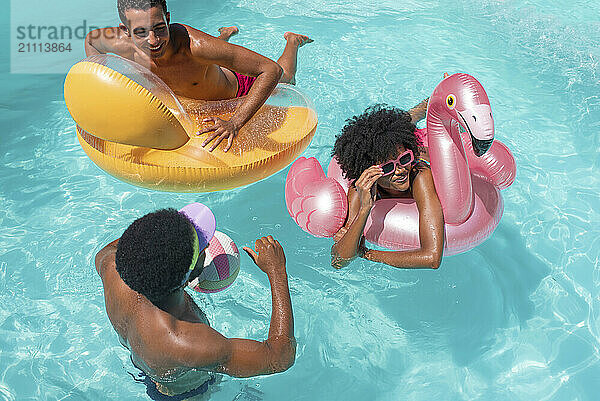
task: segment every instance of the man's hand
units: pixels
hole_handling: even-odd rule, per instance
[[[208,117],[203,120],[203,122],[212,122],[215,124],[200,131],[196,135],[201,135],[209,132],[213,132],[203,141],[202,146],[204,147],[216,138],[216,139],[208,151],[212,151],[227,137],[227,144],[224,149],[224,153],[228,151],[233,143],[233,139],[237,136],[239,129],[232,121],[223,120],[217,117]]]
[[[272,274],[285,273],[285,268],[286,258],[282,247],[279,242],[269,235],[269,236],[257,239],[255,243],[255,251],[248,247],[243,248],[253,260],[258,267],[270,277]]]

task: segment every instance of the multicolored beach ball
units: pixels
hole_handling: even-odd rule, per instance
[[[210,240],[208,248],[206,250],[206,256],[204,264],[204,269],[198,278],[193,281],[188,285],[196,291],[206,293],[212,293],[222,291],[231,285],[237,277],[240,269],[240,254],[236,245],[230,237],[220,231],[215,231],[214,237]]]

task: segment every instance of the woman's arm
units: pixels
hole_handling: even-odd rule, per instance
[[[95,257],[95,266],[98,273],[102,278],[102,274],[105,264],[105,260],[106,256],[112,255],[116,255],[117,246],[120,239],[117,239],[108,244],[97,253]]]
[[[360,208],[360,202],[354,188],[350,188],[348,193],[349,213],[345,226],[341,228],[334,238],[335,242],[331,250],[331,263],[334,268],[339,269],[345,266],[358,255],[358,248],[370,209],[366,210]]]
[[[331,263],[333,267],[338,269],[345,266],[358,255],[363,231],[368,217],[374,202],[376,187],[375,183],[382,174],[382,169],[378,166],[372,166],[364,171],[356,182],[354,188],[349,188],[348,195],[349,212],[346,224],[334,238],[336,241],[332,247],[331,251],[332,259]]]
[[[384,263],[395,267],[406,268],[429,268],[436,269],[440,266],[444,245],[444,222],[442,208],[434,186],[432,175],[430,169],[423,169],[417,176],[413,185],[413,195],[419,211],[419,235],[421,247],[415,250],[407,251],[389,251],[367,250],[363,257],[368,260]]]

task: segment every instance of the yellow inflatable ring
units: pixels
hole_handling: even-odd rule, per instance
[[[222,152],[225,141],[210,153],[200,145],[206,136],[196,136],[195,132],[205,127],[204,118],[214,115],[227,121],[244,99],[235,99],[220,101],[201,101],[178,97],[152,72],[137,64],[118,56],[100,55],[89,57],[74,65],[67,75],[64,90],[66,104],[77,125],[77,136],[83,149],[92,161],[109,174],[128,183],[156,190],[180,192],[205,192],[235,188],[255,182],[276,173],[291,163],[309,144],[315,132],[318,120],[317,115],[309,100],[292,85],[279,84],[265,104],[240,131],[228,152]]]

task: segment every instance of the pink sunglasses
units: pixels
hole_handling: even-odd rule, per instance
[[[413,152],[409,149],[399,155],[396,159],[388,161],[380,165],[383,171],[383,177],[391,174],[399,167],[404,167],[410,164],[414,161],[414,156]]]

